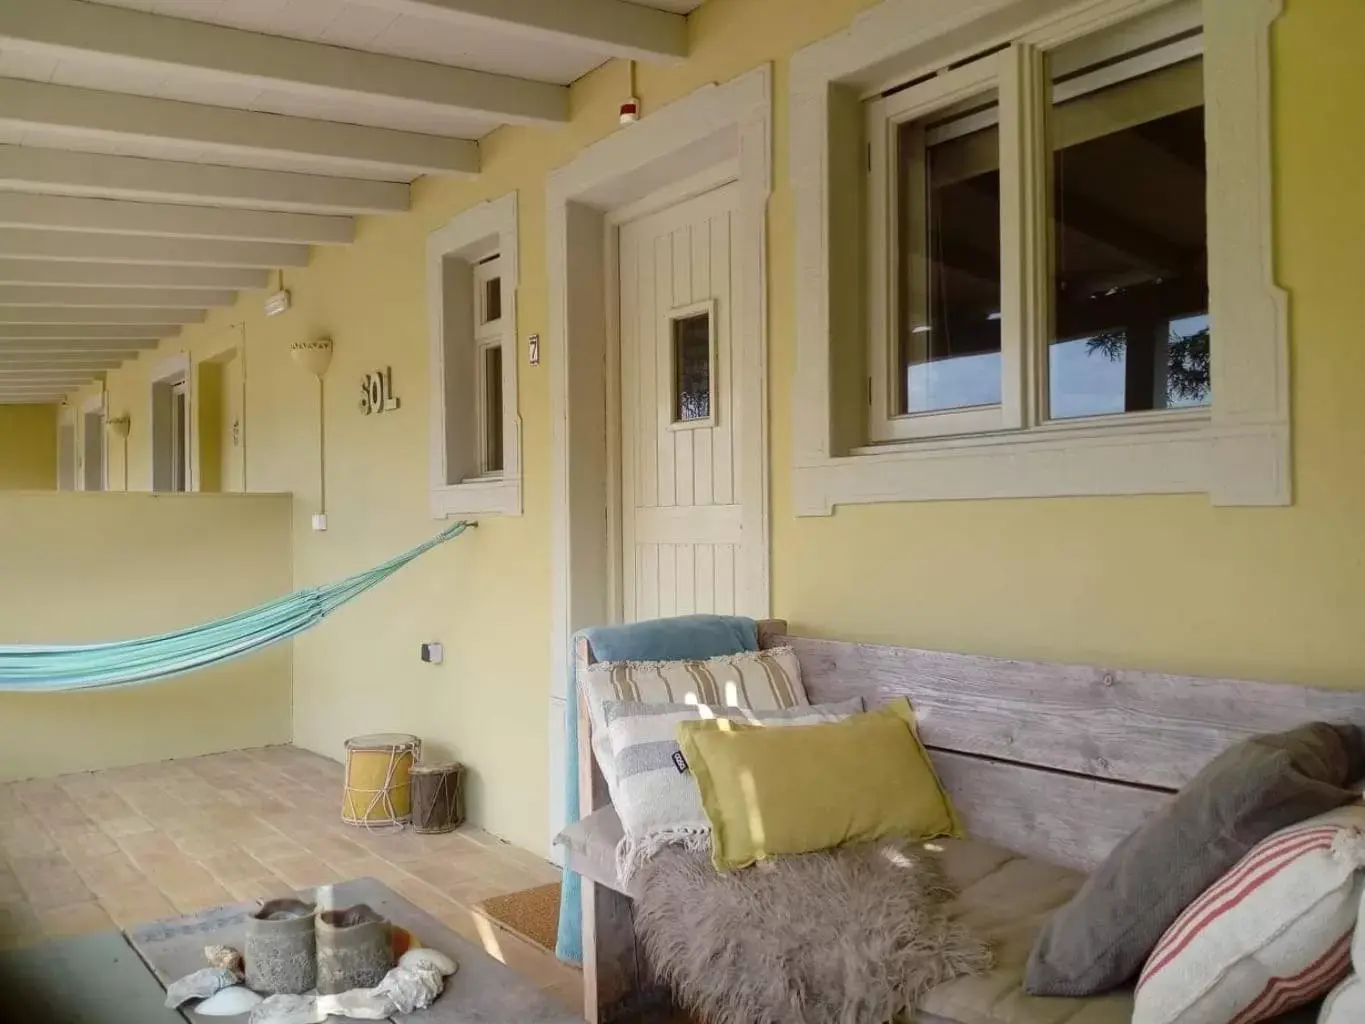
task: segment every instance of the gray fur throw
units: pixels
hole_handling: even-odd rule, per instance
[[[912,843],[887,841],[812,854],[774,859],[736,872],[718,873],[707,855],[680,847],[665,848],[641,866],[632,887],[636,894],[636,928],[657,978],[670,986],[680,1005],[711,1024],[884,1024],[915,1005],[928,989],[961,975],[984,973],[993,961],[987,946],[946,915],[945,904],[952,894],[943,884],[932,858]]]

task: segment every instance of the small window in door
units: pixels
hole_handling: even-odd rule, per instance
[[[671,359],[673,384],[672,420],[675,427],[702,427],[714,425],[714,301],[707,301],[673,311],[668,316],[671,341]]]

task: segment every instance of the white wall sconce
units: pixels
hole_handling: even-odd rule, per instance
[[[334,347],[331,338],[319,338],[314,340],[294,342],[290,348],[291,358],[302,368],[318,380],[319,442],[319,467],[320,497],[318,512],[312,516],[312,529],[318,532],[326,531],[328,525],[326,507],[325,389],[323,379],[332,362]]]

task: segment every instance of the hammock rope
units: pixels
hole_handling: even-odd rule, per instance
[[[421,544],[369,570],[328,585],[312,587],[219,620],[160,635],[116,642],[81,645],[0,645],[0,692],[48,692],[129,686],[185,673],[226,661],[292,637],[316,625],[335,610],[380,583],[428,551],[460,535],[476,523],[458,522]]]

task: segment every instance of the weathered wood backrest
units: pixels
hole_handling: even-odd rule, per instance
[[[862,695],[871,707],[899,696],[908,697],[917,711],[922,738],[971,835],[1037,858],[1086,870],[1097,865],[1114,845],[1169,800],[1171,794],[1228,745],[1254,734],[1285,730],[1310,721],[1350,721],[1365,727],[1365,692],[1319,690],[1296,686],[1128,671],[1057,663],[1041,663],[788,636],[782,622],[760,623],[760,647],[792,645],[800,661],[804,686],[811,703],[827,703]],[[586,717],[580,719],[580,773],[596,778],[596,786],[581,787],[585,814],[609,801],[589,748]]]

